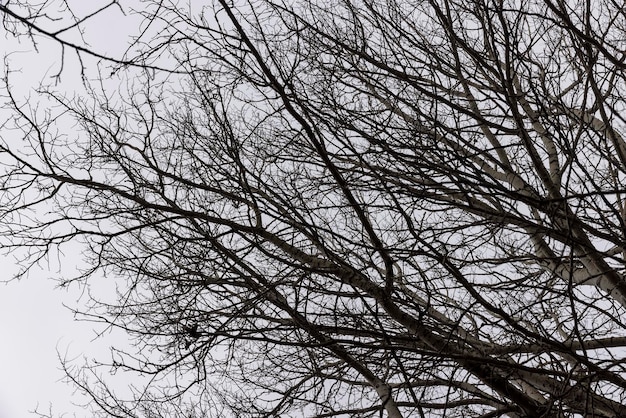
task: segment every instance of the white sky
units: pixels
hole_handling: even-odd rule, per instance
[[[25,418],[37,416],[28,412],[38,407],[40,412],[48,413],[51,403],[53,416],[73,417],[88,417],[92,415],[85,408],[73,407],[71,401],[79,402],[85,398],[73,395],[74,388],[62,381],[64,374],[60,369],[59,352],[81,362],[83,356],[107,359],[107,349],[113,342],[111,337],[106,334],[96,342],[92,341],[95,335],[92,324],[75,321],[72,314],[63,304],[75,307],[81,291],[76,288],[68,290],[55,289],[55,282],[50,278],[59,276],[58,268],[48,272],[45,268],[35,271],[27,278],[5,284],[1,282],[11,279],[15,269],[13,257],[9,255],[0,255],[0,378],[0,418]],[[0,25],[0,59],[10,52],[10,68],[21,72],[12,75],[16,91],[24,97],[30,93],[36,99],[32,92],[38,83],[58,71],[61,57],[57,46],[40,39],[39,52],[35,52],[31,44],[25,40],[18,44]],[[93,46],[124,50],[126,43],[123,18],[118,9],[111,9],[107,15],[93,20],[88,39]],[[65,69],[62,75],[62,83],[70,90],[73,86],[80,87],[79,69],[76,65],[75,56],[72,52],[66,51]],[[88,2],[77,0],[70,3],[91,7],[95,10],[108,1],[92,0]],[[61,259],[61,264],[71,264],[75,259],[68,257]],[[0,109],[0,120],[5,117]]]
[[[41,411],[47,412],[51,403],[55,414],[72,410],[79,411],[70,404],[73,389],[61,381],[64,375],[60,369],[60,363],[57,357],[57,349],[63,354],[68,353],[72,356],[81,355],[93,337],[90,324],[74,322],[71,312],[62,306],[63,301],[70,305],[75,302],[76,296],[54,288],[54,283],[41,272],[19,282],[12,282],[6,285],[0,285],[0,348],[0,418],[18,418],[35,416],[27,412],[34,410],[38,404]],[[2,264],[13,262],[5,259]]]

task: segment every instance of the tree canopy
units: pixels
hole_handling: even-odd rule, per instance
[[[626,417],[626,195],[625,88],[626,13],[616,1],[388,0],[227,1],[123,0],[95,3],[79,15],[70,1],[29,2],[17,0],[0,4],[5,29],[21,40],[53,42],[63,47],[57,77],[64,77],[65,65],[80,65],[84,92],[71,96],[53,85],[39,86],[41,104],[16,97],[8,70],[2,88],[4,118],[0,124],[0,236],[5,249],[24,252],[23,270],[71,242],[83,244],[88,268],[61,283],[88,283],[96,274],[120,281],[115,302],[94,297],[83,314],[128,332],[137,350],[115,351],[111,364],[66,365],[69,379],[92,398],[97,414],[121,417],[288,416],[491,417]],[[87,40],[94,17],[114,12],[118,18],[112,26],[141,21],[122,55],[92,48]],[[101,372],[108,368],[150,377],[146,385],[134,385],[129,395],[118,395]]]

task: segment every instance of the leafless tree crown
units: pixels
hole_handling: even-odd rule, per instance
[[[120,0],[95,6],[79,15],[65,2],[4,1],[0,6],[5,29],[20,40],[57,45],[61,59],[56,77],[63,77],[69,62],[82,67],[84,93],[71,97],[52,85],[39,90],[44,108],[15,96],[10,70],[1,91],[4,109],[0,128],[0,235],[6,248],[24,255],[24,269],[70,242],[79,242],[87,249],[89,268],[73,280],[88,284],[93,274],[121,282],[115,302],[95,298],[84,314],[129,332],[137,351],[114,352],[111,368],[150,377],[148,385],[133,387],[129,398],[115,394],[96,363],[77,369],[67,364],[68,377],[92,398],[99,414],[121,417],[285,416],[494,417],[626,417],[626,237],[626,161],[625,122],[626,16],[622,3],[610,0],[405,0],[226,1]],[[89,47],[90,22],[106,13],[141,23],[125,52],[117,55]]]

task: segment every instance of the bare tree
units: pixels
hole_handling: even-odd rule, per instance
[[[94,364],[66,371],[76,385],[91,396],[101,414],[120,417],[195,416],[236,416],[607,417],[626,416],[626,333],[625,220],[626,144],[624,140],[626,17],[622,5],[612,1],[389,0],[385,2],[342,0],[287,2],[217,0],[194,6],[173,1],[140,1],[134,6],[121,0],[110,4],[145,21],[124,57],[110,57],[47,28],[43,12],[7,1],[0,9],[18,36],[49,37],[80,57],[86,71],[100,58],[102,83],[86,83],[88,94],[70,99],[51,87],[42,92],[50,105],[46,113],[12,95],[10,73],[5,84],[6,108],[12,112],[2,125],[2,233],[6,247],[29,249],[24,268],[70,241],[81,241],[88,250],[90,268],[74,281],[87,282],[95,273],[125,280],[114,302],[97,298],[84,315],[126,330],[135,340],[137,352],[114,352],[111,367],[151,378],[128,398],[116,394]],[[64,27],[89,31],[89,20],[75,17]],[[125,89],[111,89],[110,71]]]

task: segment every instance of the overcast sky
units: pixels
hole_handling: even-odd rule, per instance
[[[81,357],[84,352],[89,350],[89,343],[93,336],[90,325],[74,321],[71,312],[63,307],[62,303],[73,304],[77,296],[75,292],[67,292],[54,289],[55,284],[41,272],[24,280],[0,286],[0,333],[2,340],[0,347],[0,418],[17,418],[33,416],[28,413],[39,405],[40,410],[47,411],[53,403],[53,412],[57,414],[68,411],[81,411],[71,407],[72,388],[61,381],[63,375],[57,355],[57,350],[64,355]],[[3,266],[12,263],[11,259],[3,259]],[[82,399],[76,396],[75,401]]]
[[[48,412],[51,403],[54,416],[75,417],[89,417],[90,413],[83,408],[73,407],[71,403],[83,401],[82,397],[72,395],[74,389],[64,382],[58,353],[81,363],[83,356],[90,358],[106,355],[114,340],[107,334],[95,342],[94,324],[75,321],[72,312],[63,305],[76,306],[81,294],[80,288],[58,289],[54,280],[63,274],[57,267],[35,269],[29,277],[19,281],[3,282],[11,279],[16,270],[13,254],[0,255],[1,272],[0,277],[0,326],[0,418],[24,418],[37,416],[28,412],[38,407],[41,412]],[[60,48],[56,45],[39,38],[38,51],[27,41],[18,42],[0,26],[0,56],[7,57],[12,71],[19,71],[11,74],[14,90],[22,97],[30,96],[34,100],[38,99],[33,89],[42,81],[50,81],[50,76],[58,71],[61,60]],[[93,47],[108,52],[123,51],[126,44],[124,30],[125,21],[117,8],[111,10],[91,21],[87,39]],[[59,87],[70,91],[74,88],[80,88],[80,72],[75,56],[66,50],[64,69]],[[109,1],[91,1],[75,0],[70,2],[78,15],[88,13]],[[79,253],[59,260],[65,267],[71,267]],[[0,111],[0,121],[7,116]]]

